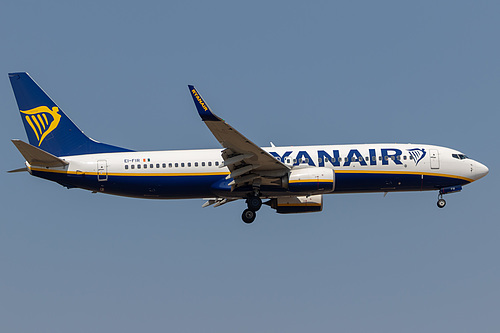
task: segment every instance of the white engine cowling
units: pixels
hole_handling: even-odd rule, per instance
[[[315,193],[328,193],[333,191],[335,187],[335,174],[333,169],[322,167],[314,167],[312,168],[303,168],[291,170],[288,175],[286,185],[291,192],[306,193],[314,194]]]
[[[295,213],[299,213],[318,212],[322,211],[323,206],[322,195],[313,195],[309,196],[285,197],[279,197],[272,200],[271,208],[275,208],[277,213],[284,214]]]

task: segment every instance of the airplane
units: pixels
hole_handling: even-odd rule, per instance
[[[437,207],[442,208],[447,204],[442,195],[461,191],[463,186],[486,176],[489,171],[486,166],[453,149],[433,145],[419,144],[366,144],[299,146],[279,146],[259,147],[214,113],[193,85],[188,88],[200,117],[221,145],[221,149],[176,150],[162,151],[136,151],[95,141],[82,132],[26,72],[15,72],[9,76],[29,143],[17,139],[11,140],[26,160],[25,167],[8,172],[28,171],[31,175],[56,182],[67,188],[81,188],[92,192],[147,199],[180,199],[197,198],[206,200],[202,207],[212,206],[217,207],[236,200],[245,200],[247,208],[242,212],[242,220],[249,224],[255,220],[257,212],[264,203],[280,214],[318,212],[323,210],[323,195],[341,193],[397,192],[408,191],[438,191]]]

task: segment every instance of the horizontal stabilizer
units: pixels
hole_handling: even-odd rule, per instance
[[[12,170],[6,171],[9,173],[27,172],[28,171],[27,167],[24,167],[20,168]]]
[[[32,165],[47,167],[55,167],[68,165],[69,163],[51,154],[46,152],[39,148],[19,140],[11,140],[29,164]]]

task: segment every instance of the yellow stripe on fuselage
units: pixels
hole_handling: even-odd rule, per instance
[[[206,172],[202,173],[107,173],[108,176],[212,176],[216,175],[223,176],[230,174],[227,172],[217,172],[215,173]],[[74,171],[58,170],[33,167],[29,169],[36,171],[44,172],[61,173],[73,175],[75,174],[82,175],[82,174],[89,175],[98,175],[98,172],[90,172]]]
[[[321,182],[323,183],[328,182],[333,183],[333,180],[331,179],[319,179],[321,180],[315,179],[309,179],[305,180],[290,180],[289,183],[295,183],[314,182]]]

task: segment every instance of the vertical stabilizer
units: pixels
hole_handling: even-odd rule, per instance
[[[26,72],[9,73],[10,80],[14,92],[21,116],[30,144],[56,156],[80,155],[85,154],[131,151],[126,149],[97,142],[86,136],[66,115]]]

